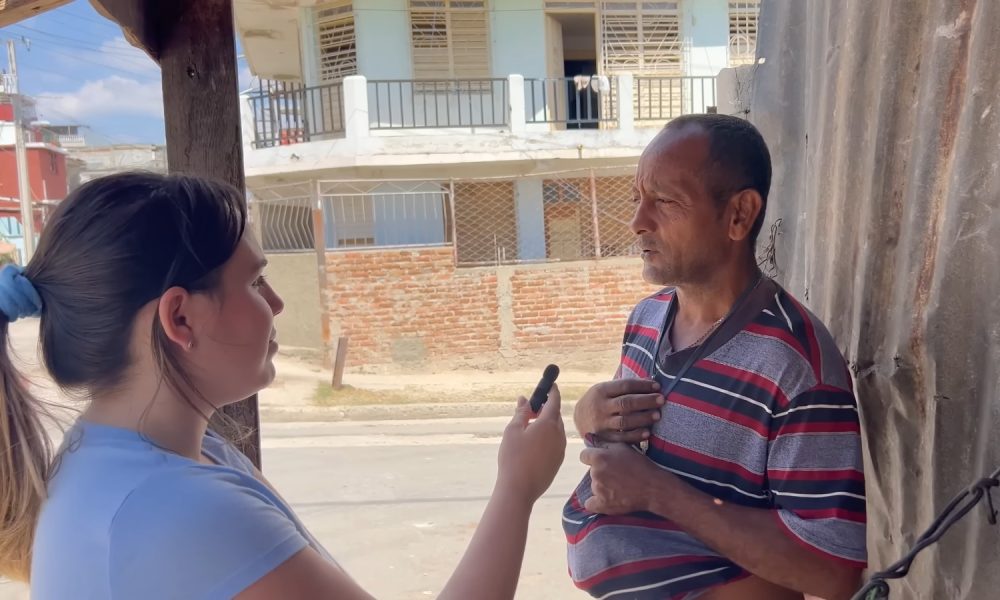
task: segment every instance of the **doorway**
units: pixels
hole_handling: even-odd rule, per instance
[[[551,107],[568,129],[598,129],[601,120],[602,102],[601,94],[609,92],[602,78],[598,77],[598,55],[596,21],[595,13],[547,13],[548,51],[547,62],[548,76],[553,79],[564,79],[563,89],[559,90],[554,101],[558,105]]]

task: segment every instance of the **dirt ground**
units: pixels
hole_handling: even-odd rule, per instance
[[[276,361],[277,378],[271,387],[258,394],[262,415],[279,420],[324,420],[482,416],[497,416],[508,414],[518,395],[529,396],[541,375],[542,368],[485,369],[465,368],[445,370],[441,367],[423,372],[412,370],[393,372],[383,368],[378,370],[350,369],[344,375],[344,388],[334,391],[331,385],[332,373],[313,357],[294,351],[282,351]],[[589,370],[563,369],[558,381],[565,405],[570,405],[594,383],[610,378],[615,364],[609,360],[606,368],[595,367]]]
[[[347,370],[344,377],[345,388],[334,391],[331,386],[332,372],[322,367],[317,353],[292,348],[281,350],[275,360],[277,376],[273,384],[259,394],[261,418],[276,421],[322,421],[480,417],[509,415],[518,395],[530,395],[545,365],[489,368],[464,363],[459,369],[438,365],[422,371],[413,368],[395,369],[388,367]],[[48,380],[37,357],[37,321],[26,320],[12,324],[10,331],[11,344],[22,373],[33,381],[39,394],[61,407],[82,408],[83,403],[64,396]],[[609,349],[608,356],[572,361],[570,369],[564,365],[558,381],[565,406],[570,410],[574,401],[594,383],[610,378],[614,370],[616,349]]]

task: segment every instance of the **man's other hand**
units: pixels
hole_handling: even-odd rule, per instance
[[[581,436],[591,434],[606,442],[637,443],[649,437],[651,427],[661,416],[660,410],[666,401],[659,392],[659,384],[652,380],[636,379],[619,379],[596,384],[590,388],[577,403],[574,412],[574,422]]]
[[[612,515],[619,515],[649,510],[650,504],[649,499],[651,479],[667,473],[657,467],[650,459],[630,445],[617,443],[598,448],[584,448],[579,460],[590,467],[592,497],[587,499],[584,507],[588,512]]]

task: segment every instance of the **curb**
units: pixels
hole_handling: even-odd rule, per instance
[[[515,405],[511,402],[458,403],[449,403],[365,405],[337,407],[303,406],[292,407],[260,406],[260,417],[262,421],[283,422],[325,421],[329,422],[352,421],[414,420],[435,419],[507,417],[512,416]],[[562,409],[564,418],[571,417],[576,402],[563,402]]]

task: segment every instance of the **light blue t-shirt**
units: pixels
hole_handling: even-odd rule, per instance
[[[203,452],[219,465],[204,465],[158,448],[134,431],[79,421],[67,434],[59,463],[48,487],[49,497],[43,505],[34,541],[31,586],[31,600],[95,600],[220,599],[234,596],[310,544],[332,561],[301,524],[288,505],[254,476],[252,464],[229,444],[211,432],[203,439]]]

